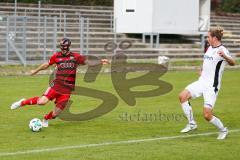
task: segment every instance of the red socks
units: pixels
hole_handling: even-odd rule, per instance
[[[28,105],[33,105],[37,104],[39,97],[32,97],[34,98],[27,99],[21,102],[21,106]]]
[[[45,115],[44,118],[46,120],[48,120],[56,118],[56,117],[53,116],[53,111],[51,111],[51,112]]]
[[[28,99],[21,102],[21,106],[28,105],[33,105],[37,104],[39,97],[35,97]],[[53,115],[53,111],[50,112],[43,117],[45,118],[43,119],[48,120],[56,118],[56,115]]]

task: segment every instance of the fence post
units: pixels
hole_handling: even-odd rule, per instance
[[[89,52],[89,18],[87,18],[87,22],[86,27],[87,29],[86,34],[86,54],[90,53]]]
[[[110,27],[112,31],[114,31],[113,22],[114,24],[113,16],[113,12],[111,12],[110,17]]]
[[[147,35],[144,33],[142,33],[142,43],[145,43],[146,41],[145,36]]]
[[[40,16],[41,12],[40,14],[41,10],[40,12],[41,8],[41,1],[39,0],[38,3],[38,48],[40,48],[40,23],[41,21]]]
[[[7,18],[6,21],[7,19],[6,24],[6,53],[5,60],[7,64],[9,61],[9,45],[8,41],[9,37],[9,16],[5,17]]]
[[[23,20],[24,21],[23,24],[23,54],[24,58],[23,56],[24,62],[24,66],[28,65],[27,64],[26,49],[26,28],[27,26],[26,25],[27,17],[24,17]]]
[[[156,48],[159,48],[160,44],[159,46],[160,40],[159,42],[160,35],[161,34],[157,33],[156,38]]]
[[[54,20],[54,29],[53,40],[53,44],[54,46],[53,45],[54,51],[55,53],[56,51],[56,47],[57,33],[57,18],[55,15]]]
[[[114,43],[117,44],[117,39],[116,26],[117,18],[114,18]],[[114,49],[114,55],[116,55],[117,49],[118,48]]]
[[[151,31],[150,36],[150,44],[152,48],[154,47],[153,44],[153,33]]]
[[[17,10],[17,0],[15,0],[14,13],[14,18],[15,16],[14,21],[14,33],[16,36],[16,18],[17,12],[16,14]]]
[[[60,13],[59,18],[59,30],[61,33],[62,27],[62,10],[60,9],[59,13],[60,11],[59,15]]]
[[[201,49],[204,50],[205,41],[205,37],[204,34],[202,34],[200,35],[201,41]]]
[[[47,21],[47,17],[45,15],[44,17],[44,53],[43,60],[46,61],[46,40],[47,34],[46,36],[47,32],[46,34],[47,31],[46,26]]]
[[[81,54],[83,54],[84,48],[84,18],[83,17],[79,17],[79,24],[80,22],[79,26],[80,38],[80,50]]]
[[[64,37],[66,37],[66,13],[64,11]]]

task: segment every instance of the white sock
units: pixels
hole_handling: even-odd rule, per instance
[[[193,116],[192,107],[190,106],[188,101],[185,102],[181,104],[181,105],[184,113],[188,120],[189,124],[196,124],[196,122],[194,120]]]
[[[213,117],[209,122],[213,124],[215,126],[220,130],[221,130],[221,131],[225,129],[225,128],[223,124],[220,119],[214,116]]]

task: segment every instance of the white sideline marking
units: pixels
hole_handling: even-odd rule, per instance
[[[201,136],[205,136],[217,134],[219,132],[209,132],[207,133],[203,133],[188,135],[172,136],[163,137],[144,139],[131,140],[112,142],[108,142],[92,144],[86,144],[71,146],[65,146],[52,148],[38,149],[22,151],[12,152],[0,153],[0,157],[6,156],[10,156],[28,154],[37,153],[55,151],[70,149],[73,149],[86,148],[104,146],[113,145],[138,143],[142,142],[146,142],[162,140],[166,140],[177,139],[193,137]],[[229,132],[240,132],[240,129],[236,129],[234,130],[229,130]]]

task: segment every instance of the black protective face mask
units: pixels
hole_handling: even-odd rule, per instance
[[[67,54],[69,51],[69,47],[67,46],[61,46],[61,50],[63,55],[67,55]]]

